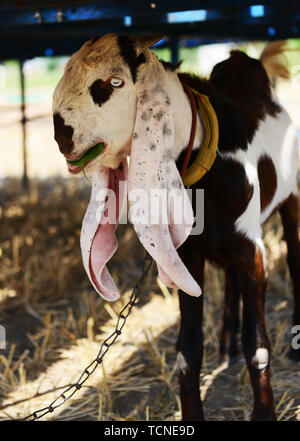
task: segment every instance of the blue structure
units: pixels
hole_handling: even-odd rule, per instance
[[[177,38],[185,36],[193,45],[223,40],[262,40],[298,37],[300,26],[300,0],[200,0],[139,0],[72,0],[59,1],[55,0],[3,0],[0,5],[0,59],[16,58],[27,59],[35,56],[68,55],[75,51],[91,36],[100,35],[110,32],[129,34],[160,34]],[[170,46],[170,38],[165,38],[163,45]]]
[[[24,169],[23,178],[24,186],[27,182],[26,145],[25,86],[22,67],[24,60],[38,56],[48,56],[69,55],[76,51],[84,42],[93,36],[100,36],[109,32],[125,34],[156,34],[166,36],[156,46],[170,48],[172,61],[177,63],[179,42],[184,42],[186,46],[197,46],[204,43],[233,40],[265,40],[298,37],[300,28],[300,0],[294,0],[218,0],[110,0],[17,0],[3,0],[0,4],[0,60],[11,59],[19,59],[22,98],[23,156]]]

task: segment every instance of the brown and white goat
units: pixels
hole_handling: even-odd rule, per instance
[[[55,91],[53,103],[55,137],[61,151],[68,160],[75,160],[100,141],[105,144],[104,152],[86,166],[86,172],[93,176],[92,198],[86,215],[82,235],[83,260],[88,274],[96,290],[107,300],[115,300],[120,295],[105,265],[117,247],[114,233],[120,212],[110,224],[99,227],[99,220],[95,222],[97,198],[95,192],[104,188],[116,189],[115,182],[127,179],[127,155],[131,156],[129,168],[129,189],[133,190],[140,184],[148,192],[149,187],[170,189],[176,187],[185,192],[177,169],[181,168],[190,136],[192,116],[189,100],[184,92],[182,81],[197,91],[208,96],[218,118],[219,140],[216,160],[210,170],[192,189],[204,188],[204,232],[199,235],[189,235],[171,221],[175,209],[165,207],[169,225],[158,225],[135,226],[141,242],[158,263],[160,277],[168,286],[178,286],[181,316],[181,327],[177,345],[180,363],[179,378],[183,420],[202,420],[203,413],[199,390],[199,379],[203,350],[203,298],[199,285],[203,291],[205,258],[225,268],[226,278],[224,321],[221,342],[221,355],[223,359],[232,359],[237,353],[237,339],[240,297],[243,302],[242,345],[252,384],[254,396],[253,420],[275,420],[272,388],[270,382],[270,343],[265,329],[264,308],[266,287],[265,256],[261,225],[278,208],[281,214],[288,251],[288,262],[294,287],[295,306],[293,324],[300,324],[300,255],[298,235],[298,201],[297,186],[298,144],[295,130],[287,113],[276,101],[266,72],[261,61],[250,58],[242,52],[234,51],[229,59],[216,65],[209,80],[177,72],[176,67],[159,61],[149,48],[157,39],[108,35],[88,42],[68,61],[64,74]],[[201,115],[197,114],[196,132],[191,162],[195,156],[204,137]],[[272,51],[266,51],[261,60],[271,66]],[[290,357],[300,361],[300,350],[291,349]],[[70,172],[77,173],[81,169],[69,165]],[[185,227],[191,228],[190,212]],[[110,198],[106,192],[101,203]],[[117,196],[123,199],[127,189]],[[105,213],[102,206],[100,217]]]

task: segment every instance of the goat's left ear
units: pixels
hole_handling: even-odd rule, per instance
[[[140,49],[144,49],[149,48],[155,44],[156,43],[160,41],[163,37],[162,35],[148,35],[144,36],[134,37],[137,45]]]
[[[146,70],[137,83],[137,107],[136,118],[132,143],[128,178],[129,198],[129,213],[139,238],[144,247],[154,259],[159,267],[160,278],[169,286],[177,287],[194,296],[199,296],[202,291],[181,260],[176,250],[186,239],[190,232],[194,221],[192,207],[173,158],[175,127],[173,109],[168,88],[166,73],[162,65],[158,62]],[[139,218],[135,214],[135,199],[139,191],[139,203],[143,204],[137,211],[141,216],[145,215],[146,220]],[[173,204],[171,195],[175,193],[181,194],[181,203]],[[178,222],[178,213],[181,213],[181,221]],[[167,196],[162,200],[164,194]]]

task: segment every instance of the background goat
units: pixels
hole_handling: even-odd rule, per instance
[[[238,325],[238,310],[240,295],[243,300],[242,343],[254,393],[253,420],[271,420],[276,418],[270,381],[270,345],[264,324],[264,303],[266,287],[265,256],[261,225],[279,205],[288,247],[288,261],[294,286],[295,301],[294,324],[300,324],[300,256],[297,226],[298,220],[297,174],[298,146],[295,130],[288,115],[276,101],[266,72],[261,62],[250,58],[242,52],[234,51],[229,59],[215,66],[209,81],[185,74],[178,74],[175,66],[161,62],[148,48],[155,42],[155,38],[134,39],[130,37],[109,35],[86,43],[69,61],[63,77],[55,90],[53,103],[55,136],[61,151],[68,160],[76,160],[100,140],[105,144],[104,153],[87,165],[86,171],[95,175],[101,166],[116,170],[114,177],[125,172],[120,164],[126,156],[138,151],[138,140],[144,127],[140,120],[148,121],[149,135],[143,135],[143,147],[146,139],[150,151],[155,151],[155,144],[166,146],[172,141],[172,148],[164,160],[181,168],[190,134],[192,115],[189,101],[182,86],[182,81],[199,92],[208,96],[218,118],[220,136],[217,157],[211,169],[192,189],[205,189],[204,233],[198,236],[190,236],[178,250],[185,267],[180,265],[181,275],[176,281],[176,272],[166,261],[166,249],[153,254],[156,260],[167,268],[169,283],[180,287],[181,328],[177,344],[180,366],[180,389],[183,418],[187,420],[203,419],[202,405],[199,393],[199,375],[202,361],[203,343],[202,329],[203,309],[203,295],[199,297],[198,285],[203,288],[204,260],[208,259],[222,266],[226,273],[226,304],[221,345],[222,359],[230,359],[237,354],[236,336]],[[89,266],[88,272],[95,287],[108,300],[115,300],[119,295],[109,278],[109,288],[95,279]],[[198,114],[192,161],[204,137],[201,118]],[[151,155],[145,151],[144,175],[149,176],[151,172]],[[106,169],[102,169],[97,181],[109,181]],[[263,59],[267,66],[274,54],[265,52]],[[140,238],[145,247],[151,252],[143,231]],[[300,359],[299,351],[291,350],[291,358]],[[156,140],[151,138],[151,127],[155,127]],[[105,258],[105,262],[116,247],[115,243]],[[71,173],[79,172],[78,168],[69,166]],[[183,272],[186,266],[193,278]],[[154,114],[149,111],[156,107],[160,110]],[[109,276],[103,266],[106,281]]]

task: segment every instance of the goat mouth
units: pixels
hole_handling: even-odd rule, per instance
[[[66,159],[68,170],[71,174],[77,174],[81,172],[82,171],[81,167],[77,166],[74,166],[68,163],[68,162]]]
[[[88,165],[90,163],[97,159],[100,154],[102,154],[106,147],[106,145],[101,141],[95,144],[94,144],[86,150],[84,154],[79,158],[75,160],[71,161],[67,159],[66,158],[67,165],[69,172],[73,174],[77,174],[84,170]]]

